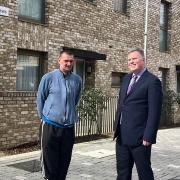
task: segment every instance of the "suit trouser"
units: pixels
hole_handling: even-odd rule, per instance
[[[117,169],[117,180],[131,180],[132,176],[132,170],[134,163],[135,163],[139,178],[139,180],[154,180],[154,178],[153,171],[152,171],[150,158],[151,154],[151,146],[146,147],[142,145],[135,147],[133,147],[125,145],[121,145],[117,139],[116,146],[116,151]]]
[[[72,154],[72,151],[74,143],[75,138],[74,127],[70,128],[61,128],[42,122],[41,135],[41,163],[42,173],[44,178],[50,180],[65,180],[69,166]]]

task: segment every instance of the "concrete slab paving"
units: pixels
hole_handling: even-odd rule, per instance
[[[115,149],[115,143],[111,138],[88,142],[83,143],[75,144],[73,151],[73,155],[67,177],[67,180],[116,180],[116,172]],[[152,165],[155,175],[155,179],[160,180],[180,180],[180,128],[173,128],[171,129],[167,129],[159,130],[158,133],[157,144],[153,145],[152,152]],[[39,168],[40,163],[39,160],[40,155],[40,151],[33,152],[3,157],[0,158],[0,180],[41,180],[42,178]],[[138,179],[135,167],[134,166],[132,180],[138,180]]]

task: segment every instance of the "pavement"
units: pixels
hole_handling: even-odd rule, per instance
[[[67,177],[67,180],[116,180],[115,146],[115,142],[110,138],[88,142],[75,144],[74,146],[72,158]],[[158,133],[157,144],[153,145],[152,152],[152,166],[154,171],[155,179],[160,180],[180,180],[180,128],[173,128],[171,129],[167,129],[159,130]],[[39,165],[40,165],[39,161],[40,151],[33,152],[3,157],[0,158],[0,180],[42,180]],[[135,167],[134,166],[132,180],[138,180],[138,179]]]

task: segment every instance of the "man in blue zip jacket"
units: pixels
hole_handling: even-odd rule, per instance
[[[77,120],[76,113],[76,107],[79,100],[82,88],[82,82],[80,77],[72,72],[72,68],[74,63],[74,55],[69,51],[61,51],[58,61],[59,65],[59,69],[55,69],[55,70],[44,75],[41,80],[39,86],[37,96],[37,106],[38,114],[42,121],[41,126],[41,152],[42,150],[41,164],[42,172],[44,179],[51,180],[65,180],[70,162],[74,143],[75,140],[74,125]]]

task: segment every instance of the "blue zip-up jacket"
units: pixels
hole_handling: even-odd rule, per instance
[[[77,121],[76,110],[76,106],[79,100],[81,92],[82,87],[82,83],[81,78],[77,75],[73,73],[69,73],[65,78],[63,74],[59,69],[57,69],[53,71],[48,73],[43,76],[39,85],[37,96],[37,106],[38,114],[41,119],[46,121],[46,118],[49,122],[53,122],[51,124],[58,124],[63,126],[68,125],[72,125]]]

